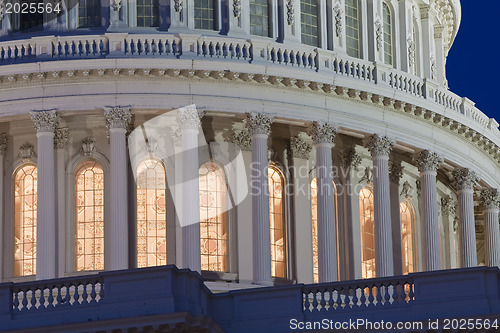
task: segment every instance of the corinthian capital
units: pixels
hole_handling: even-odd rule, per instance
[[[299,137],[293,137],[291,141],[290,146],[293,158],[298,158],[308,160],[311,150],[311,146],[308,142],[303,139]]]
[[[497,189],[493,188],[489,188],[491,189],[486,189],[481,191],[480,194],[480,199],[485,209],[497,209],[499,208],[500,198],[500,194],[499,194]]]
[[[337,133],[337,129],[331,124],[323,122],[315,122],[308,128],[308,133],[312,138],[314,143],[317,144],[326,143],[333,144],[335,137]]]
[[[127,129],[131,119],[130,107],[122,107],[119,106],[115,107],[104,107],[104,115],[106,119],[106,125],[108,129],[118,128],[119,129]]]
[[[365,142],[365,146],[371,153],[372,157],[379,156],[388,156],[392,149],[393,141],[386,136],[379,136],[378,133],[367,138]]]
[[[234,130],[233,132],[232,139],[233,143],[234,143],[239,146],[240,149],[244,151],[250,151],[251,149],[251,139],[249,131],[247,128],[245,128],[241,130]]]
[[[201,120],[200,120],[203,116],[203,111],[196,109],[195,105],[191,105],[184,107],[177,109],[177,120],[179,125],[181,129],[198,129],[201,125]]]
[[[452,176],[453,180],[460,191],[461,190],[469,190],[473,189],[475,185],[478,181],[479,179],[475,172],[472,171],[466,168],[461,168],[453,171]]]
[[[457,201],[450,197],[444,197],[442,198],[441,199],[441,208],[443,215],[455,216],[456,214],[457,205]]]
[[[6,134],[7,133],[3,133],[1,134],[0,135],[0,155],[4,155],[6,153],[7,149],[8,138]]]
[[[423,150],[418,153],[414,156],[414,161],[416,164],[419,171],[419,172],[432,171],[437,171],[437,169],[439,165],[443,160],[440,156],[433,152],[427,150]]]
[[[250,132],[251,135],[258,134],[270,135],[270,129],[271,125],[274,121],[274,116],[268,114],[260,113],[246,113],[245,123]]]
[[[57,149],[63,149],[67,148],[69,139],[69,129],[67,128],[56,128],[55,132],[54,141],[54,147]]]
[[[362,160],[361,156],[357,153],[355,152],[354,148],[350,148],[346,150],[342,150],[339,155],[340,161],[341,166],[346,169],[351,167],[351,170],[357,170]]]
[[[399,184],[399,182],[403,174],[403,170],[404,168],[401,164],[401,162],[397,163],[393,162],[390,162],[389,165],[389,177],[391,182],[395,184]]]
[[[30,112],[31,119],[34,123],[34,126],[38,133],[43,132],[49,132],[53,133],[58,124],[59,119],[57,113],[55,109],[45,110],[34,111]]]

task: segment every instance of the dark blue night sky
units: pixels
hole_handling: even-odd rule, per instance
[[[500,35],[500,0],[484,0],[480,1],[466,0],[461,0],[462,8],[462,19],[458,34],[447,58],[447,77],[450,90],[462,97],[466,97],[475,102],[477,107],[487,115],[496,118],[500,123]]]

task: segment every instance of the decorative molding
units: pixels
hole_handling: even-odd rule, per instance
[[[247,129],[249,128],[245,128],[241,130],[233,130],[232,137],[232,142],[239,146],[239,148],[243,151],[251,151],[252,148],[251,144],[251,140],[250,131]]]
[[[7,153],[8,143],[8,137],[6,133],[1,133],[0,136],[0,155],[5,155],[6,151]]]
[[[403,170],[404,168],[401,163],[402,162],[395,163],[397,162],[390,161],[389,164],[389,176],[390,182],[398,185],[403,174]]]
[[[91,156],[93,153],[97,152],[97,149],[95,145],[96,143],[95,139],[92,138],[92,137],[88,137],[84,139],[83,138],[80,151],[83,155],[87,156]]]
[[[110,6],[113,10],[118,11],[122,8],[122,0],[111,0]]]
[[[416,187],[417,195],[420,199],[421,189],[421,183],[420,179],[417,179],[415,183],[416,183]]]
[[[350,168],[348,169],[353,170],[358,170],[359,165],[361,164],[362,160],[361,156],[357,153],[356,153],[355,149],[351,147],[352,148],[341,150],[339,154],[340,164],[344,169]]]
[[[473,190],[474,186],[475,186],[479,179],[476,173],[466,168],[461,168],[454,170],[452,173],[452,178],[455,184],[459,191],[464,190]]]
[[[319,122],[315,121],[308,129],[308,133],[312,138],[313,142],[316,144],[322,144],[324,143],[333,144],[335,137],[337,133],[337,128],[331,124],[324,122]]]
[[[443,159],[437,154],[428,150],[422,150],[413,156],[413,160],[417,167],[420,172],[432,171],[436,172],[439,166],[439,164],[443,162]]]
[[[19,152],[18,157],[24,161],[27,161],[32,160],[32,159],[37,157],[37,156],[34,150],[34,146],[33,145],[29,143],[24,143],[26,144],[21,145],[19,149]]]
[[[171,129],[171,136],[174,143],[174,146],[179,147],[183,146],[182,145],[182,131],[180,127],[178,126],[172,126]]]
[[[343,11],[340,5],[340,3],[337,3],[333,10],[335,21],[335,27],[336,35],[337,37],[341,37],[343,30]]]
[[[287,12],[287,21],[288,25],[292,25],[294,22],[294,13],[293,0],[288,0],[286,4]]]
[[[177,12],[182,12],[183,8],[183,1],[181,0],[174,0],[174,10]]]
[[[363,172],[363,175],[359,182],[360,184],[364,183],[368,184],[372,184],[373,182],[373,176],[372,171],[370,167],[366,167]]]
[[[441,200],[441,210],[443,215],[447,215],[451,217],[455,217],[457,213],[457,204],[458,206],[457,200],[454,199],[448,196],[449,197],[442,197]]]
[[[415,49],[415,45],[413,33],[409,33],[407,39],[407,44],[409,67],[413,67],[415,63],[415,54],[416,50]]]
[[[499,208],[500,200],[500,194],[496,188],[488,188],[490,189],[485,189],[481,191],[479,197],[484,208],[487,209],[497,209]]]
[[[411,200],[415,191],[408,181],[405,181],[402,186],[402,189],[400,193],[400,197],[403,197],[409,200]]]
[[[179,126],[181,130],[188,129],[198,129],[201,125],[201,119],[204,114],[204,110],[198,110],[194,105],[190,105],[185,107],[179,108],[176,115]]]
[[[392,140],[386,136],[382,136],[375,134],[368,137],[365,141],[365,146],[371,153],[372,157],[381,156],[388,156],[392,149],[393,144],[393,140]]]
[[[65,149],[68,147],[69,139],[69,130],[66,126],[65,128],[56,128],[55,132],[54,141],[54,148],[57,149]]]
[[[117,107],[104,107],[104,115],[106,119],[106,126],[108,130],[115,128],[126,129],[131,121],[131,116],[130,107],[115,106]]]
[[[431,75],[431,79],[435,81],[437,80],[437,76],[436,61],[433,54],[432,56],[431,54],[430,59],[430,65]]]
[[[239,18],[241,15],[241,0],[233,0],[233,13],[234,17]]]
[[[295,137],[291,139],[290,145],[291,151],[293,158],[296,158],[308,160],[309,159],[312,148],[311,144],[299,137]]]
[[[376,40],[377,51],[380,51],[383,46],[383,37],[381,21],[379,17],[378,16],[374,24]]]
[[[34,126],[37,132],[49,132],[54,133],[59,121],[59,117],[58,117],[56,108],[49,110],[35,110],[30,113],[31,119],[34,123]]]
[[[244,121],[251,135],[252,136],[258,134],[263,134],[267,136],[270,134],[271,125],[274,121],[274,116],[269,114],[261,113],[246,113]]]

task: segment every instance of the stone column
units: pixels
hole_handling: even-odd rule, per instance
[[[127,184],[127,159],[126,136],[127,128],[131,120],[130,108],[126,107],[107,107],[103,109],[110,138],[110,187],[109,210],[110,214],[108,230],[110,234],[107,238],[109,245],[105,247],[109,250],[109,261],[106,265],[107,269],[114,270],[127,269],[129,257],[128,236],[128,208],[127,195],[128,191]]]
[[[246,115],[246,124],[250,132],[252,143],[251,187],[250,192],[252,199],[253,251],[253,284],[272,285],[271,268],[270,222],[269,209],[268,170],[267,143],[271,125],[274,120],[271,115],[259,113],[250,113]]]
[[[67,223],[65,214],[66,206],[65,183],[66,171],[65,173],[66,155],[66,150],[68,146],[69,134],[68,128],[57,128],[55,132],[54,144],[56,157],[56,192],[57,198],[56,207],[58,243],[57,246],[59,255],[58,256],[58,277],[63,277],[66,271],[65,267],[66,263],[66,236],[67,232],[66,227]]]
[[[372,135],[367,139],[366,146],[370,151],[373,163],[373,178],[374,200],[374,219],[376,274],[377,277],[393,276],[394,272],[393,263],[392,234],[391,221],[390,200],[389,179],[388,164],[389,154],[392,148],[392,141],[387,137],[382,137],[378,135]]]
[[[7,150],[8,137],[5,132],[0,135],[0,242],[4,243],[4,236],[5,222],[6,220],[4,216],[4,182],[4,156]],[[4,275],[3,268],[4,270],[4,251],[3,246],[0,246],[0,282],[3,281]]]
[[[291,169],[293,180],[293,188],[294,212],[293,216],[295,221],[294,226],[295,227],[296,243],[295,250],[297,261],[297,280],[301,283],[314,283],[313,276],[314,267],[312,259],[313,257],[313,245],[311,206],[310,188],[309,165],[309,157],[311,150],[311,144],[299,136],[291,139],[290,147],[293,166]]]
[[[443,160],[435,153],[425,150],[418,153],[415,157],[415,161],[417,165],[420,175],[421,190],[420,195],[421,210],[422,240],[423,247],[422,252],[422,267],[423,271],[437,270],[441,269],[441,262],[439,236],[438,211],[436,176],[439,163]]]
[[[400,162],[398,163],[389,163],[390,194],[391,215],[392,229],[393,257],[394,263],[393,262],[394,271],[394,275],[403,275],[402,251],[402,247],[401,243],[402,239],[401,234],[401,225],[400,206],[399,183],[402,176],[403,167]]]
[[[497,189],[486,189],[481,192],[480,197],[484,208],[485,230],[485,248],[486,266],[500,266],[500,242],[499,219],[499,209],[500,195]]]
[[[477,175],[472,171],[466,168],[463,168],[454,170],[452,176],[455,183],[458,188],[458,204],[459,218],[461,258],[461,267],[472,267],[477,266],[477,257],[474,214],[473,189],[478,180]]]
[[[36,279],[39,280],[57,278],[57,251],[56,246],[57,242],[56,211],[55,172],[54,132],[58,122],[58,118],[56,110],[45,110],[43,111],[34,111],[30,113],[32,119],[36,128],[38,141],[38,157],[37,212],[37,230]]]
[[[180,223],[182,227],[182,245],[183,267],[201,273],[200,235],[199,176],[198,137],[201,125],[200,114],[194,106],[188,106],[177,110],[177,121],[180,127],[181,132],[182,156],[182,206],[181,210]]]
[[[336,231],[333,182],[332,173],[332,148],[334,139],[336,134],[336,130],[331,124],[319,122],[314,122],[309,131],[314,143],[316,151],[317,202],[318,262],[319,283],[337,281],[337,252]]]

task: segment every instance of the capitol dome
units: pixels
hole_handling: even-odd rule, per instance
[[[412,273],[500,265],[500,237],[498,211],[500,180],[500,134],[497,121],[485,115],[472,101],[449,90],[446,78],[446,59],[460,25],[461,9],[459,0],[231,0],[108,0],[82,0],[39,4],[35,12],[22,12],[24,0],[18,8],[3,1],[0,36],[0,121],[1,219],[0,281],[29,286],[45,280],[91,276],[103,272],[170,265],[198,272],[212,293],[266,286],[306,284],[408,276]]]

